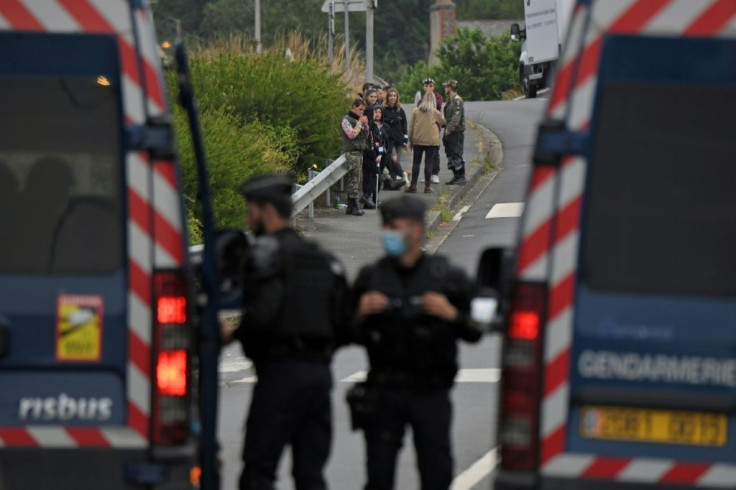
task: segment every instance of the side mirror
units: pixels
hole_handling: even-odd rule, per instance
[[[242,230],[231,228],[216,230],[216,236],[214,245],[216,258],[219,296],[219,306],[220,310],[231,309],[240,309],[242,301],[242,273],[250,244],[247,234]],[[193,275],[196,281],[201,281],[202,256],[204,249],[204,245],[196,245],[189,248],[189,257]]]
[[[513,269],[514,259],[512,249],[496,247],[486,249],[482,254],[478,265],[477,278],[478,293],[471,304],[471,318],[474,323],[484,330],[490,332],[498,332],[504,328],[507,308],[507,294]]]
[[[239,309],[242,301],[243,272],[250,244],[248,236],[243,230],[230,228],[216,230],[215,250],[218,268],[218,288],[220,295],[220,309]]]
[[[511,25],[510,30],[511,39],[514,41],[519,41],[521,38],[521,30],[519,24],[515,23]]]

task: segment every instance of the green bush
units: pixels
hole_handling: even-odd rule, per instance
[[[201,123],[208,163],[209,181],[215,220],[218,227],[242,227],[245,208],[244,200],[237,192],[238,184],[252,175],[270,172],[287,172],[296,155],[296,144],[293,132],[287,128],[275,128],[258,122],[242,125],[238,117],[221,107],[201,110]],[[174,112],[176,137],[179,146],[187,212],[193,243],[199,235],[199,207],[195,197],[197,193],[197,176],[191,139],[185,112],[176,106]]]
[[[441,84],[448,79],[456,79],[459,83],[459,93],[467,100],[500,100],[505,92],[518,87],[518,60],[520,52],[520,43],[512,41],[508,33],[498,36],[486,36],[478,29],[460,28],[456,35],[446,38],[436,51],[441,64],[429,68],[424,62],[419,62],[406,72],[398,85],[400,92],[412,96],[420,88],[423,79],[430,75],[437,82],[439,90],[443,90]],[[403,96],[404,100],[410,100]]]
[[[312,164],[322,165],[326,160],[335,158],[340,152],[339,120],[348,107],[346,90],[340,76],[330,74],[327,67],[316,60],[302,59],[291,61],[279,50],[256,56],[245,54],[232,43],[228,45],[209,48],[191,57],[191,69],[195,90],[203,108],[224,107],[227,112],[240,118],[240,122],[246,125],[256,121],[275,127],[287,127],[292,129],[296,138],[298,152],[290,169],[294,175],[303,175]]]

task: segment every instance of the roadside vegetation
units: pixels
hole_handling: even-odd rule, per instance
[[[245,203],[237,193],[237,184],[257,172],[284,172],[303,182],[310,167],[322,168],[340,154],[339,120],[361,88],[365,71],[362,41],[364,18],[352,12],[353,37],[361,33],[360,39],[353,39],[347,72],[341,29],[342,16],[336,16],[335,52],[331,67],[328,58],[325,15],[319,11],[323,0],[282,1],[264,2],[264,48],[257,54],[252,31],[253,7],[244,8],[240,0],[159,0],[153,7],[161,40],[171,40],[177,20],[184,33],[208,158],[216,226],[241,226]],[[450,77],[461,81],[461,94],[467,100],[487,100],[505,98],[516,91],[516,68],[519,45],[511,42],[508,35],[490,39],[477,30],[462,29],[443,43],[438,52],[440,65],[430,68],[420,59],[426,59],[429,22],[419,12],[427,13],[433,0],[394,0],[382,3],[376,14],[376,72],[398,87],[405,102],[410,103],[424,78],[431,75],[439,84]],[[193,154],[185,114],[172,99],[177,137],[180,146],[188,217],[193,242],[197,240],[199,230]],[[458,10],[458,15],[518,15],[517,0],[467,0]],[[176,95],[174,72],[167,75],[169,94]]]
[[[409,69],[398,84],[399,92],[403,94],[414,94],[422,85],[422,80],[430,75],[439,84],[449,79],[454,79],[460,82],[459,92],[465,100],[500,100],[515,96],[518,90],[518,80],[517,67],[521,48],[520,43],[512,41],[508,33],[498,36],[486,36],[478,29],[460,28],[456,35],[448,37],[440,46],[437,53],[440,64],[430,68],[422,60]]]
[[[316,164],[320,168],[340,153],[339,121],[361,81],[338,71],[332,75],[321,47],[293,34],[259,55],[243,37],[235,37],[189,52],[189,61],[195,93],[198,103],[209,167],[215,217],[218,226],[241,226],[244,209],[243,199],[237,194],[237,185],[251,175],[268,172],[282,172],[290,174],[297,180],[304,180],[308,168]],[[173,108],[177,140],[180,147],[189,224],[195,241],[199,227],[195,217],[198,213],[196,197],[196,171],[185,112],[172,99],[177,94],[175,73],[170,72],[166,78]],[[355,59],[352,72],[363,73],[363,66]],[[344,64],[342,53],[338,53],[335,62]]]

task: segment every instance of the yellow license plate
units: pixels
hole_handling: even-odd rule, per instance
[[[581,416],[580,432],[584,438],[622,440],[645,442],[713,446],[724,446],[727,440],[727,417],[721,414],[698,412],[642,409],[634,408],[602,406],[583,406]]]

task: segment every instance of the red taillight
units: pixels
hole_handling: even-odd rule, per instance
[[[523,283],[516,286],[511,299],[509,314],[509,324],[504,345],[501,405],[501,422],[499,428],[499,439],[501,446],[501,464],[503,468],[513,471],[533,471],[538,467],[539,429],[539,411],[542,375],[542,342],[541,327],[544,323],[546,303],[546,285]]]
[[[157,304],[157,319],[158,323],[163,324],[169,323],[176,324],[181,324],[185,323],[187,318],[186,303],[186,297],[178,296],[165,296],[158,298]]]
[[[155,351],[154,355],[155,365],[155,387],[153,409],[153,442],[158,445],[174,445],[186,442],[189,434],[190,400],[190,365],[191,333],[188,321],[188,291],[185,276],[179,271],[169,272],[157,271],[154,276],[155,292]]]
[[[184,396],[187,392],[187,352],[183,350],[168,352],[159,352],[156,369],[157,387],[158,392],[163,395],[174,396]]]
[[[533,340],[537,338],[539,333],[539,313],[532,311],[518,311],[512,313],[510,317],[510,322],[508,336],[514,339],[522,339]]]

